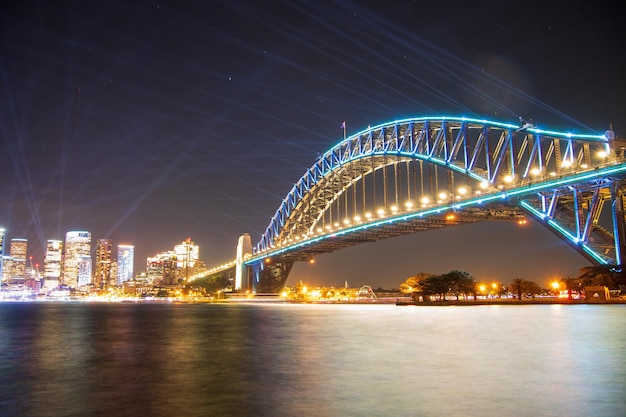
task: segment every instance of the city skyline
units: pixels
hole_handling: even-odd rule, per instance
[[[3,14],[0,49],[4,108],[1,123],[5,151],[0,156],[0,224],[12,236],[28,238],[35,258],[42,259],[48,239],[62,239],[66,230],[90,230],[93,236],[134,243],[138,260],[159,253],[159,241],[177,242],[191,235],[203,250],[202,258],[209,266],[235,259],[238,237],[249,232],[254,246],[287,192],[318,156],[348,135],[383,122],[404,117],[439,114],[464,115],[515,123],[521,115],[549,129],[601,133],[612,123],[618,135],[623,136],[626,112],[625,83],[619,72],[623,64],[624,38],[619,34],[619,9],[603,4],[545,2],[529,3],[523,8],[490,0],[479,7],[459,2],[442,2],[426,6],[404,0],[377,4],[284,2],[270,8],[249,1],[199,3],[118,2],[52,5],[29,1],[9,6]],[[492,276],[506,282],[518,276],[542,282],[552,275],[573,275],[588,262],[535,222],[522,229],[515,224],[477,224],[395,238],[318,257],[315,265],[295,264],[287,284],[302,279],[330,284],[349,281],[392,288],[416,272],[442,273],[461,268],[479,277]]]
[[[114,244],[111,239],[97,239],[92,246],[91,232],[85,231],[68,231],[65,235],[65,240],[48,240],[43,262],[34,261],[28,252],[28,239],[12,238],[0,227],[0,264],[1,282],[8,285],[14,284],[23,285],[26,280],[38,280],[42,291],[49,292],[61,288],[83,289],[89,287],[101,291],[113,287],[121,287],[127,281],[143,280],[152,285],[179,285],[181,279],[186,283],[191,275],[195,275],[200,268],[204,268],[204,261],[199,258],[200,249],[191,238],[187,238],[168,249],[146,258],[138,270],[135,265],[135,245],[124,243]]]
[[[21,260],[25,263],[27,259],[34,265],[44,269],[46,263],[46,259],[50,251],[50,246],[54,244],[61,247],[67,240],[68,233],[87,233],[92,234],[88,231],[69,231],[65,233],[65,240],[51,239],[47,239],[46,244],[46,249],[42,254],[40,259],[33,259],[33,255],[26,249],[23,250],[24,258]],[[6,257],[11,256],[13,259],[12,251],[13,243],[19,241],[23,241],[25,249],[28,239],[21,237],[15,237],[11,236],[10,231],[5,228],[0,227],[0,229],[5,240],[5,248],[7,241],[11,243],[8,247],[9,251],[3,251],[0,245],[0,253]],[[96,245],[90,245],[90,253],[94,253],[94,264],[97,261],[100,242],[107,242],[110,246],[108,250],[110,256],[112,252],[112,239],[106,238],[99,238],[95,240]],[[130,242],[120,242],[115,245],[118,251],[122,248],[129,247],[136,247]],[[173,252],[178,255],[180,250],[181,244],[172,244]],[[163,249],[159,252],[150,254],[146,259],[156,256],[165,251],[172,251],[171,249]],[[194,247],[193,259],[199,259],[198,251],[198,247]],[[182,240],[184,245],[185,242],[191,242],[191,238],[188,237]],[[50,274],[42,273],[42,276],[53,275],[53,273]],[[139,272],[146,272],[143,269]],[[134,266],[134,270],[138,269]]]

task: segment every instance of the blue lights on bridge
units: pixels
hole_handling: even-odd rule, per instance
[[[308,239],[308,240],[292,244],[279,249],[272,249],[263,254],[249,258],[245,263],[252,263],[269,256],[276,256],[302,248],[324,240],[351,234],[363,230],[375,228],[383,225],[407,221],[419,217],[426,217],[450,211],[457,211],[467,207],[480,206],[495,201],[529,194],[534,192],[552,189],[556,186],[561,186],[575,183],[602,176],[626,172],[626,164],[602,169],[598,169],[592,172],[577,174],[544,183],[523,186],[496,193],[475,198],[470,198],[461,202],[443,205],[428,209],[406,214],[392,216],[358,225],[345,228]],[[600,263],[608,264],[607,260],[601,257],[587,245],[581,243],[580,239],[572,234],[553,220],[548,219],[547,224],[556,229],[563,236],[576,245],[580,245],[585,251]],[[521,206],[540,220],[545,220],[547,216],[524,201],[520,201]]]
[[[532,125],[518,125],[474,118],[438,116],[401,119],[371,127],[345,138],[319,157],[285,196],[252,254],[243,261],[246,265],[257,265],[269,257],[288,263],[356,244],[433,228],[486,220],[514,220],[525,215],[533,216],[595,264],[621,264],[625,238],[623,213],[616,213],[618,204],[607,204],[613,211],[610,217],[622,222],[602,229],[598,224],[605,201],[623,198],[621,182],[626,176],[625,150],[614,146],[614,134],[578,134],[545,130]],[[470,190],[461,193],[458,183]],[[448,212],[459,215],[453,222]]]
[[[451,116],[433,116],[431,117],[420,117],[401,119],[379,124],[373,127],[369,127],[348,137],[348,139],[364,135],[371,131],[375,131],[390,125],[394,125],[425,122],[453,122],[472,123],[482,125],[486,125],[498,127],[505,129],[518,130],[521,126],[513,124],[484,119],[480,119],[467,117]],[[608,140],[605,134],[584,134],[546,130],[536,127],[530,127],[527,130],[535,134],[573,139],[607,142]]]

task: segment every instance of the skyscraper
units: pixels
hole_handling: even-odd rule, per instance
[[[4,228],[0,228],[0,281],[4,280],[3,269],[4,249],[5,230]]]
[[[191,238],[188,238],[180,244],[174,247],[174,251],[177,261],[177,265],[180,276],[186,285],[189,276],[193,274],[194,267],[199,258],[199,246],[194,244],[191,240]]]
[[[27,239],[15,238],[11,239],[10,254],[12,262],[11,263],[12,267],[11,274],[12,279],[26,279],[26,269],[27,247]]]
[[[124,281],[133,280],[134,256],[134,246],[121,244],[122,245],[118,245],[117,256],[117,265],[118,269],[117,278],[117,285],[122,285]]]
[[[97,242],[96,250],[95,269],[94,282],[97,289],[105,289],[109,286],[111,277],[112,249],[112,243],[110,239],[99,239]]]
[[[55,289],[59,285],[61,277],[62,267],[63,242],[60,240],[47,240],[46,252],[44,258],[44,287],[49,290]]]
[[[118,269],[118,264],[116,259],[112,261],[111,266],[111,277],[109,281],[109,287],[115,287],[117,283]]]
[[[146,267],[146,272],[148,281],[155,285],[159,285],[163,284],[163,263],[166,258],[167,260],[166,254],[161,253],[155,256],[147,258]]]
[[[174,255],[172,258],[166,259],[163,260],[163,274],[162,285],[177,285],[178,283],[177,275],[176,258]]]
[[[92,257],[89,255],[78,256],[78,288],[87,286],[92,283]]]
[[[65,251],[63,273],[63,284],[73,288],[77,288],[79,279],[79,262],[83,256],[90,256],[91,242],[91,236],[90,232],[82,231],[71,231],[66,233]]]

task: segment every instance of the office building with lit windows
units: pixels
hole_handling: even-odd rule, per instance
[[[78,288],[84,289],[92,283],[92,257],[89,255],[84,255],[79,257],[78,258]]]
[[[186,284],[190,276],[194,275],[194,268],[199,258],[199,246],[193,243],[189,237],[186,240],[174,247],[174,253],[176,257],[179,274],[180,277]]]
[[[129,245],[122,244],[117,246],[117,285],[122,285],[125,281],[133,280],[134,266],[134,245]]]
[[[116,260],[112,260],[111,267],[111,278],[110,278],[108,286],[111,287],[115,287],[117,284],[117,279],[118,271],[117,260],[115,259]]]
[[[71,231],[66,233],[65,252],[63,264],[63,275],[62,284],[74,288],[78,288],[79,282],[79,263],[84,262],[83,257],[90,256],[91,244],[91,233],[84,231]]]
[[[0,281],[4,281],[3,261],[4,259],[4,248],[5,234],[5,230],[4,228],[0,228]]]
[[[111,277],[112,255],[112,243],[110,239],[98,239],[96,249],[94,283],[98,289],[105,289],[109,286]]]
[[[178,278],[177,257],[173,251],[159,253],[153,257],[147,257],[147,264],[146,268],[148,281],[154,285],[178,285]]]
[[[11,269],[10,273],[12,279],[26,279],[26,270],[27,248],[27,239],[15,238],[11,240],[10,249],[11,265]]]
[[[147,258],[146,267],[146,274],[148,281],[154,285],[163,285],[163,267],[164,261],[169,258],[163,254],[159,254],[155,256]]]
[[[60,282],[62,270],[63,248],[63,242],[60,240],[48,240],[44,257],[44,289],[51,290],[57,288]]]

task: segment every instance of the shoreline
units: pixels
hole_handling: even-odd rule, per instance
[[[606,300],[596,300],[555,298],[515,299],[495,299],[461,300],[427,301],[418,302],[406,297],[388,297],[373,299],[343,300],[330,300],[284,299],[277,297],[233,297],[216,299],[204,298],[187,299],[183,298],[153,298],[149,299],[136,297],[117,298],[63,297],[39,298],[32,298],[9,297],[0,299],[0,303],[136,303],[177,304],[276,304],[320,304],[382,305],[437,307],[456,306],[479,306],[534,305],[626,305],[626,298],[617,298]]]
[[[578,300],[556,299],[541,299],[517,300],[497,299],[495,300],[453,300],[439,301],[417,302],[412,301],[408,302],[396,302],[396,306],[472,306],[495,305],[580,305],[606,305],[615,304],[617,305],[626,304],[626,300],[622,299],[595,301],[591,300]]]

